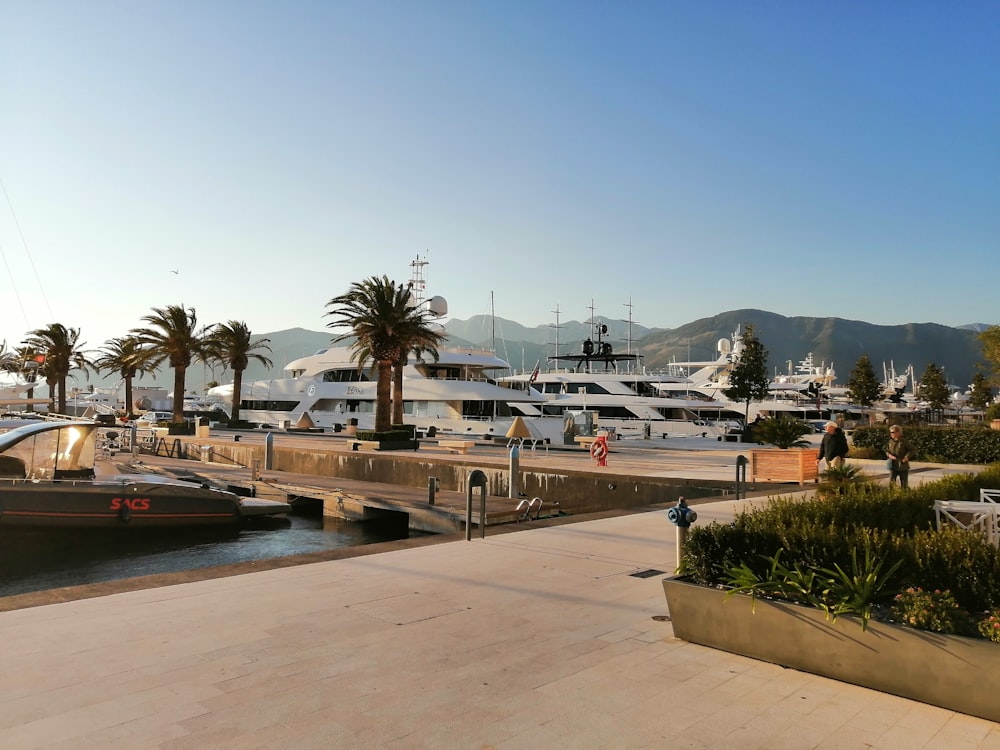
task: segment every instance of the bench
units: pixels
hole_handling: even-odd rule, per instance
[[[451,452],[466,454],[468,450],[476,445],[476,442],[472,440],[446,440],[437,440],[438,446]]]
[[[598,438],[594,436],[574,436],[574,442],[580,446],[589,449],[592,445]]]

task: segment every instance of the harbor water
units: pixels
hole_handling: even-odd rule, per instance
[[[247,528],[168,529],[136,533],[126,529],[105,531],[82,529],[50,530],[0,529],[0,597],[143,576],[304,554],[407,538],[421,532],[410,532],[405,524],[389,520],[358,523],[327,517],[292,515]]]

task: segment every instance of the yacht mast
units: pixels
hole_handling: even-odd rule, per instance
[[[553,312],[556,317],[556,321],[554,325],[550,323],[550,327],[555,329],[555,353],[556,361],[558,361],[560,344],[559,329],[561,328],[560,321],[560,312],[558,303],[556,308]]]

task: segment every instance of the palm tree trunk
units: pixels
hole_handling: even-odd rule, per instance
[[[392,411],[392,425],[403,425],[403,367],[405,361],[396,364],[393,369]]]
[[[388,432],[391,427],[391,413],[390,408],[392,376],[392,363],[388,361],[379,361],[377,367],[378,373],[377,380],[375,426],[375,432]]]
[[[58,406],[58,414],[66,414],[66,377],[64,376],[59,378],[57,386]]]
[[[125,389],[125,409],[126,417],[131,418],[133,415],[133,401],[132,380],[132,376],[124,375]]]
[[[241,394],[242,386],[242,379],[243,369],[234,369],[233,374],[233,387],[232,398],[231,421],[233,425],[239,423],[240,419]]]
[[[183,413],[185,384],[186,378],[186,367],[174,367],[174,374],[173,407],[173,422],[178,423],[183,422],[184,418]]]

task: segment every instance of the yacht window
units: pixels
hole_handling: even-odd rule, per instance
[[[369,380],[368,373],[364,370],[359,370],[355,368],[349,369],[338,369],[325,371],[322,376],[323,382],[364,382]]]

